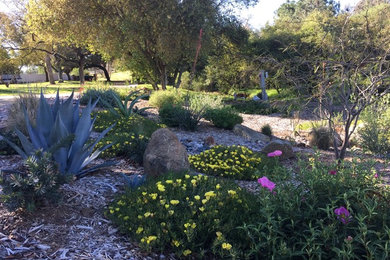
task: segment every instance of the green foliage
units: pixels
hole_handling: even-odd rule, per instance
[[[185,130],[193,131],[197,129],[198,124],[202,117],[203,111],[197,112],[193,111],[187,107],[187,108],[182,107],[178,105],[173,105],[168,103],[164,105],[159,109],[159,115],[161,120],[163,124],[165,124],[170,127],[179,127]]]
[[[189,156],[189,160],[192,167],[197,171],[205,174],[235,179],[250,180],[258,179],[258,178],[275,170],[279,165],[277,158],[267,158],[243,146],[220,146],[218,145],[197,155]],[[285,172],[279,169],[278,173],[279,173],[278,179],[287,178]]]
[[[14,131],[15,128],[19,129],[23,134],[28,134],[25,117],[25,109],[27,112],[27,114],[30,121],[33,122],[35,121],[39,105],[39,98],[34,94],[30,91],[30,93],[20,94],[11,105],[7,107],[7,112],[8,117],[7,122],[7,127],[8,131]]]
[[[223,107],[222,97],[219,95],[208,94],[198,93],[189,93],[189,91],[186,97],[185,95],[185,100],[186,106],[188,106],[192,111],[199,112],[205,111],[209,109],[219,108]]]
[[[50,106],[47,102],[42,93],[41,94],[40,102],[36,118],[34,125],[31,124],[26,111],[25,116],[26,124],[29,136],[29,139],[21,132],[16,128],[16,132],[21,142],[23,149],[6,139],[3,139],[25,159],[39,149],[52,153],[54,159],[58,165],[61,174],[73,174],[79,177],[97,169],[109,165],[104,163],[87,169],[83,169],[100,154],[100,153],[111,145],[109,144],[94,152],[92,151],[96,145],[112,127],[112,126],[103,131],[94,142],[87,144],[94,122],[91,118],[91,113],[96,104],[96,101],[92,106],[90,102],[79,115],[79,102],[73,107],[73,93],[65,102],[60,102],[58,91],[54,105]]]
[[[265,124],[267,125],[264,125],[261,129],[262,134],[266,135],[270,137],[272,136],[272,129],[270,125],[269,124]]]
[[[34,154],[27,158],[25,162],[25,171],[21,172],[9,173],[0,171],[0,183],[3,188],[3,194],[0,195],[1,201],[2,199],[8,209],[13,210],[20,208],[27,209],[28,211],[32,211],[40,207],[45,205],[49,202],[54,203],[60,199],[59,186],[65,181],[64,177],[59,174],[55,164],[51,159],[51,155],[40,150],[37,150]]]
[[[250,114],[254,114],[267,115],[277,112],[277,110],[271,106],[270,105],[270,104],[266,102],[262,102],[251,100],[247,100],[249,101],[236,101],[231,104],[232,107],[240,113]]]
[[[372,257],[372,259],[387,259],[390,253],[390,223],[388,202],[390,198],[390,190],[381,184],[375,170],[375,162],[363,163],[354,162],[326,165],[318,160],[319,153],[307,161],[300,161],[294,179],[288,182],[275,180],[276,174],[268,179],[276,184],[272,192],[259,184],[259,191],[255,194],[248,194],[227,180],[209,176],[169,175],[151,180],[144,186],[131,190],[120,196],[109,206],[107,214],[122,231],[140,242],[141,247],[147,250],[173,252],[180,257],[189,254],[196,258],[276,259],[363,259]],[[344,216],[336,214],[335,210],[343,206],[348,212]]]
[[[102,156],[109,157],[124,156],[131,159],[136,162],[142,164],[144,151],[145,151],[147,144],[153,132],[157,130],[160,126],[150,120],[135,114],[129,117],[114,118],[109,111],[99,111],[97,114],[95,128],[96,131],[102,131],[108,125],[116,124],[112,131],[107,134],[102,140],[97,143],[96,148],[97,149],[101,148],[112,142],[113,146],[102,152]]]
[[[108,104],[112,106],[116,106],[118,102],[114,99],[117,97],[121,97],[120,96],[116,90],[109,88],[87,88],[85,92],[84,91],[80,99],[80,104],[85,105],[87,105],[90,100],[94,103],[95,102],[99,99],[97,106],[102,107],[107,107],[107,103]]]
[[[149,100],[149,104],[159,109],[163,107],[164,105],[168,104],[175,105],[179,105],[183,104],[184,101],[181,93],[177,90],[167,90],[165,91],[154,91],[150,96]]]
[[[139,109],[135,106],[139,101],[141,99],[146,97],[148,95],[142,95],[136,96],[141,92],[139,91],[134,91],[125,97],[124,101],[123,103],[120,96],[118,93],[114,92],[111,93],[112,97],[115,102],[115,108],[109,103],[104,100],[102,100],[103,104],[105,104],[105,105],[113,116],[119,117],[123,116],[124,117],[128,117],[134,114],[135,113],[141,113],[150,108],[148,107],[140,109]],[[134,100],[132,97],[135,96]],[[131,101],[130,103],[129,105],[129,101]]]
[[[243,122],[243,118],[234,110],[229,107],[222,107],[224,108],[211,109],[207,110],[206,114],[205,114],[204,118],[212,122],[216,127],[230,130],[233,129],[236,124],[240,124]]]
[[[327,127],[321,126],[317,127],[313,125],[313,127],[310,133],[310,146],[315,147],[317,147],[322,150],[328,150],[332,141],[333,141],[331,132],[329,128]]]
[[[383,102],[373,107],[367,109],[362,116],[363,123],[363,127],[359,130],[360,140],[360,145],[365,149],[374,153],[386,155],[390,155],[390,110],[389,103]]]
[[[244,232],[236,227],[252,218],[257,210],[254,201],[254,196],[240,188],[233,182],[200,175],[176,175],[168,174],[161,178],[151,180],[145,185],[137,189],[130,189],[120,196],[109,206],[107,215],[120,229],[124,234],[129,234],[140,243],[140,247],[149,251],[172,251],[180,258],[192,256],[196,258],[207,258],[212,253],[221,258],[237,254],[242,247],[246,247],[249,239]]]

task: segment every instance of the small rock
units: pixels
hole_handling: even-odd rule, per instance
[[[270,141],[270,137],[251,129],[245,126],[238,124],[234,126],[233,131],[236,134],[245,138],[246,140],[256,142],[256,141],[260,141],[264,143],[266,143]]]
[[[49,245],[41,244],[40,244],[36,246],[38,249],[43,250],[47,250],[51,248]]]
[[[294,154],[292,145],[289,142],[281,140],[273,140],[264,147],[261,151],[261,152],[266,154],[276,151],[274,150],[278,150],[282,151],[282,155],[280,157],[281,160],[287,159],[291,158],[295,156]]]
[[[213,137],[211,136],[209,136],[205,138],[204,141],[204,145],[209,146],[213,146],[215,145],[215,141]]]

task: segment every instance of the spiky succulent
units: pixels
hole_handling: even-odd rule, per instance
[[[104,104],[109,110],[111,114],[117,117],[122,117],[120,116],[128,117],[134,114],[134,113],[138,113],[139,114],[150,108],[151,107],[147,107],[140,109],[139,109],[134,105],[139,102],[139,100],[145,97],[147,97],[147,95],[143,95],[136,97],[131,101],[132,97],[137,95],[141,91],[133,91],[135,92],[131,92],[125,99],[123,103],[118,93],[114,92],[111,93],[112,97],[116,104],[116,105],[115,109],[111,104],[106,101],[102,99],[102,101]]]
[[[44,97],[43,93],[41,93],[37,116],[35,122],[31,123],[25,112],[25,118],[29,139],[22,132],[15,128],[15,130],[22,144],[22,149],[10,141],[4,138],[7,143],[12,147],[25,159],[39,149],[52,153],[54,159],[58,165],[60,173],[65,174],[73,174],[79,177],[87,173],[102,167],[108,166],[109,163],[102,164],[89,168],[83,169],[104,150],[111,146],[111,143],[93,152],[95,146],[113,126],[111,126],[102,132],[92,143],[88,143],[89,138],[96,118],[91,119],[91,113],[98,100],[93,103],[89,102],[80,115],[79,108],[79,100],[73,106],[73,94],[65,101],[60,101],[58,90],[56,100],[52,106],[49,105]]]

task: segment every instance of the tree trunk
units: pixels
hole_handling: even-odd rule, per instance
[[[161,80],[161,85],[163,90],[166,90],[167,84],[167,80],[166,65],[162,65],[161,68],[161,76],[160,74]]]
[[[58,73],[59,79],[59,83],[63,83],[64,82],[63,77],[63,71],[61,66],[59,66]]]
[[[43,66],[45,75],[45,82],[49,82],[48,72],[47,71],[46,66]]]
[[[71,79],[70,72],[65,72],[65,73],[67,77],[69,82]]]
[[[180,87],[181,83],[181,79],[183,72],[181,68],[178,74],[177,79],[175,86],[176,90],[177,89]]]
[[[51,63],[51,59],[50,54],[46,54],[45,58],[45,62],[48,78],[48,82],[49,80],[50,84],[55,84],[54,75],[53,76],[53,71]]]
[[[80,52],[78,53],[79,59],[79,73],[80,85],[84,85],[85,83],[84,67],[85,65],[85,55]]]

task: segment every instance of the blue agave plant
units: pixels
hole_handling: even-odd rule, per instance
[[[25,110],[25,117],[29,139],[20,131],[16,128],[15,130],[22,144],[22,149],[10,141],[3,137],[6,142],[12,147],[25,159],[39,149],[43,149],[43,151],[50,151],[53,155],[54,160],[58,163],[60,173],[65,174],[73,174],[79,177],[90,172],[113,164],[112,162],[104,163],[90,168],[84,169],[90,162],[97,158],[100,153],[111,146],[113,144],[109,144],[93,152],[95,146],[114,125],[111,126],[105,130],[91,143],[87,142],[90,136],[96,117],[91,120],[91,113],[98,100],[92,104],[89,102],[80,115],[79,110],[79,100],[73,106],[73,94],[65,101],[60,101],[59,96],[58,90],[55,102],[51,107],[47,102],[41,91],[40,102],[35,123],[31,123]]]

